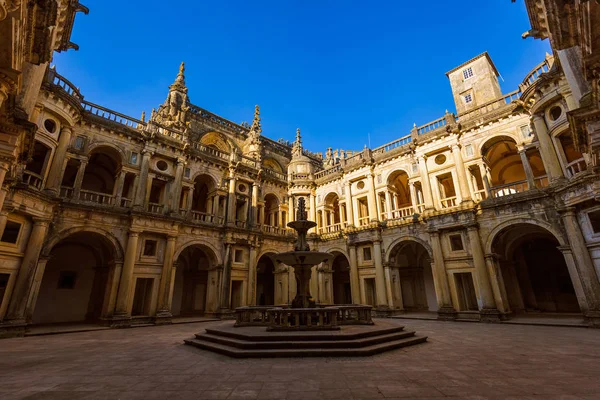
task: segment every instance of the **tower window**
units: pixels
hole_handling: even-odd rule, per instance
[[[588,217],[593,231],[595,233],[600,233],[600,210],[596,211],[595,211],[588,213]]]
[[[471,67],[467,68],[468,69],[463,70],[463,74],[464,80],[465,80],[473,76],[473,72]]]
[[[372,259],[371,252],[371,248],[369,247],[364,247],[363,250],[363,260],[365,261],[369,261]]]
[[[13,221],[7,221],[4,231],[0,239],[0,241],[5,243],[16,244],[18,239],[19,233],[21,228],[21,224]]]
[[[454,234],[449,236],[451,248],[452,251],[460,251],[464,250],[464,248],[461,235],[459,234]]]
[[[144,244],[143,255],[146,256],[154,256],[156,255],[157,245],[157,241],[155,240],[145,240]]]
[[[242,263],[243,261],[243,250],[239,249],[236,249],[234,253],[234,262],[237,263]]]
[[[472,102],[473,101],[472,96],[471,94],[468,94],[464,96],[465,103],[467,103],[467,104]]]

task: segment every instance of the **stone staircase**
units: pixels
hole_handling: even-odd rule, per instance
[[[335,357],[368,356],[391,350],[426,342],[427,337],[416,335],[414,331],[406,331],[403,326],[380,322],[376,325],[364,326],[345,326],[339,331],[305,331],[283,332],[267,332],[264,327],[250,327],[234,328],[231,323],[226,323],[214,328],[207,328],[205,332],[196,334],[194,338],[185,340],[185,344],[237,358],[298,357]]]

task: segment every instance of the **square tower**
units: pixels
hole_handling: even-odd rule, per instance
[[[459,116],[464,113],[481,105],[499,98],[502,94],[498,79],[499,74],[495,66],[488,53],[485,52],[446,73],[446,76],[449,78],[457,111]]]

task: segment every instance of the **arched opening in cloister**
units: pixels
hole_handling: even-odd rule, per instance
[[[280,222],[283,224],[284,221],[280,221],[279,206],[279,201],[276,195],[270,193],[265,196],[264,201],[264,224],[270,226],[280,226]]]
[[[275,279],[274,274],[275,268],[274,264],[269,255],[265,254],[259,258],[256,269],[256,305],[274,305],[275,299]]]
[[[390,211],[391,218],[396,219],[406,217],[414,214],[416,211],[413,206],[413,202],[408,183],[408,174],[402,170],[391,173],[388,179],[387,186],[389,200],[385,198],[386,204],[385,209]]]
[[[209,299],[210,285],[209,277],[210,271],[215,264],[215,257],[211,250],[201,245],[190,245],[183,250],[176,259],[176,271],[173,294],[172,307],[172,315],[187,316],[202,315],[209,310],[209,304],[211,300],[217,301],[214,299]]]
[[[335,232],[341,230],[341,218],[340,211],[339,196],[335,193],[329,193],[324,200],[324,205],[323,210],[320,216],[322,220],[322,233]]]
[[[65,238],[59,242],[51,249],[41,282],[31,322],[35,324],[72,322],[94,322],[105,316],[108,312],[107,284],[110,270],[114,265],[116,250],[111,242],[101,234],[93,232],[77,232]]]
[[[577,150],[574,145],[570,130],[567,130],[558,136],[558,140],[562,148],[559,152],[560,155],[563,160],[568,177],[572,177],[580,173],[587,171],[587,164],[582,153]]]
[[[351,292],[350,273],[350,265],[348,259],[344,254],[337,252],[333,252],[334,258],[332,262],[332,272],[333,300],[334,304],[353,304]]]
[[[407,311],[437,311],[437,300],[431,266],[431,259],[426,248],[422,244],[412,240],[409,240],[401,242],[394,246],[390,254],[390,264],[392,268],[391,280],[393,300],[395,307]]]
[[[48,166],[51,150],[48,146],[38,141],[35,141],[32,158],[27,164],[24,173],[23,179],[24,183],[35,187],[41,189],[45,174]]]
[[[116,188],[116,182],[121,169],[122,163],[121,157],[117,150],[110,147],[100,147],[93,150],[90,156],[84,172],[81,188],[83,194],[87,192],[91,197],[95,193],[99,193],[109,195],[114,195]]]
[[[543,228],[532,224],[523,223],[513,225],[503,230],[496,235],[492,245],[494,253],[500,255],[498,260],[507,297],[511,310],[516,313],[531,312],[578,313],[580,310],[570,274],[563,255],[558,248],[559,242],[550,232]]]
[[[214,180],[210,176],[202,174],[196,177],[194,181],[193,193],[192,197],[191,210],[194,211],[203,213],[208,214],[212,213],[211,205],[209,199],[209,195],[215,188]]]

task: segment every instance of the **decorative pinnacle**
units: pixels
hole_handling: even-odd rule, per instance
[[[305,199],[301,196],[298,200],[297,218],[295,218],[299,221],[306,221],[307,219],[307,214],[305,204]]]
[[[260,116],[260,110],[259,105],[256,105],[255,108],[253,123],[252,122],[251,130],[259,134],[262,132]]]
[[[297,128],[296,135],[296,141],[297,143],[301,143],[301,137],[300,128]]]
[[[170,86],[170,89],[175,90],[180,90],[186,92],[187,92],[187,89],[185,83],[185,64],[183,61],[180,65],[178,74],[176,78],[174,83]]]

